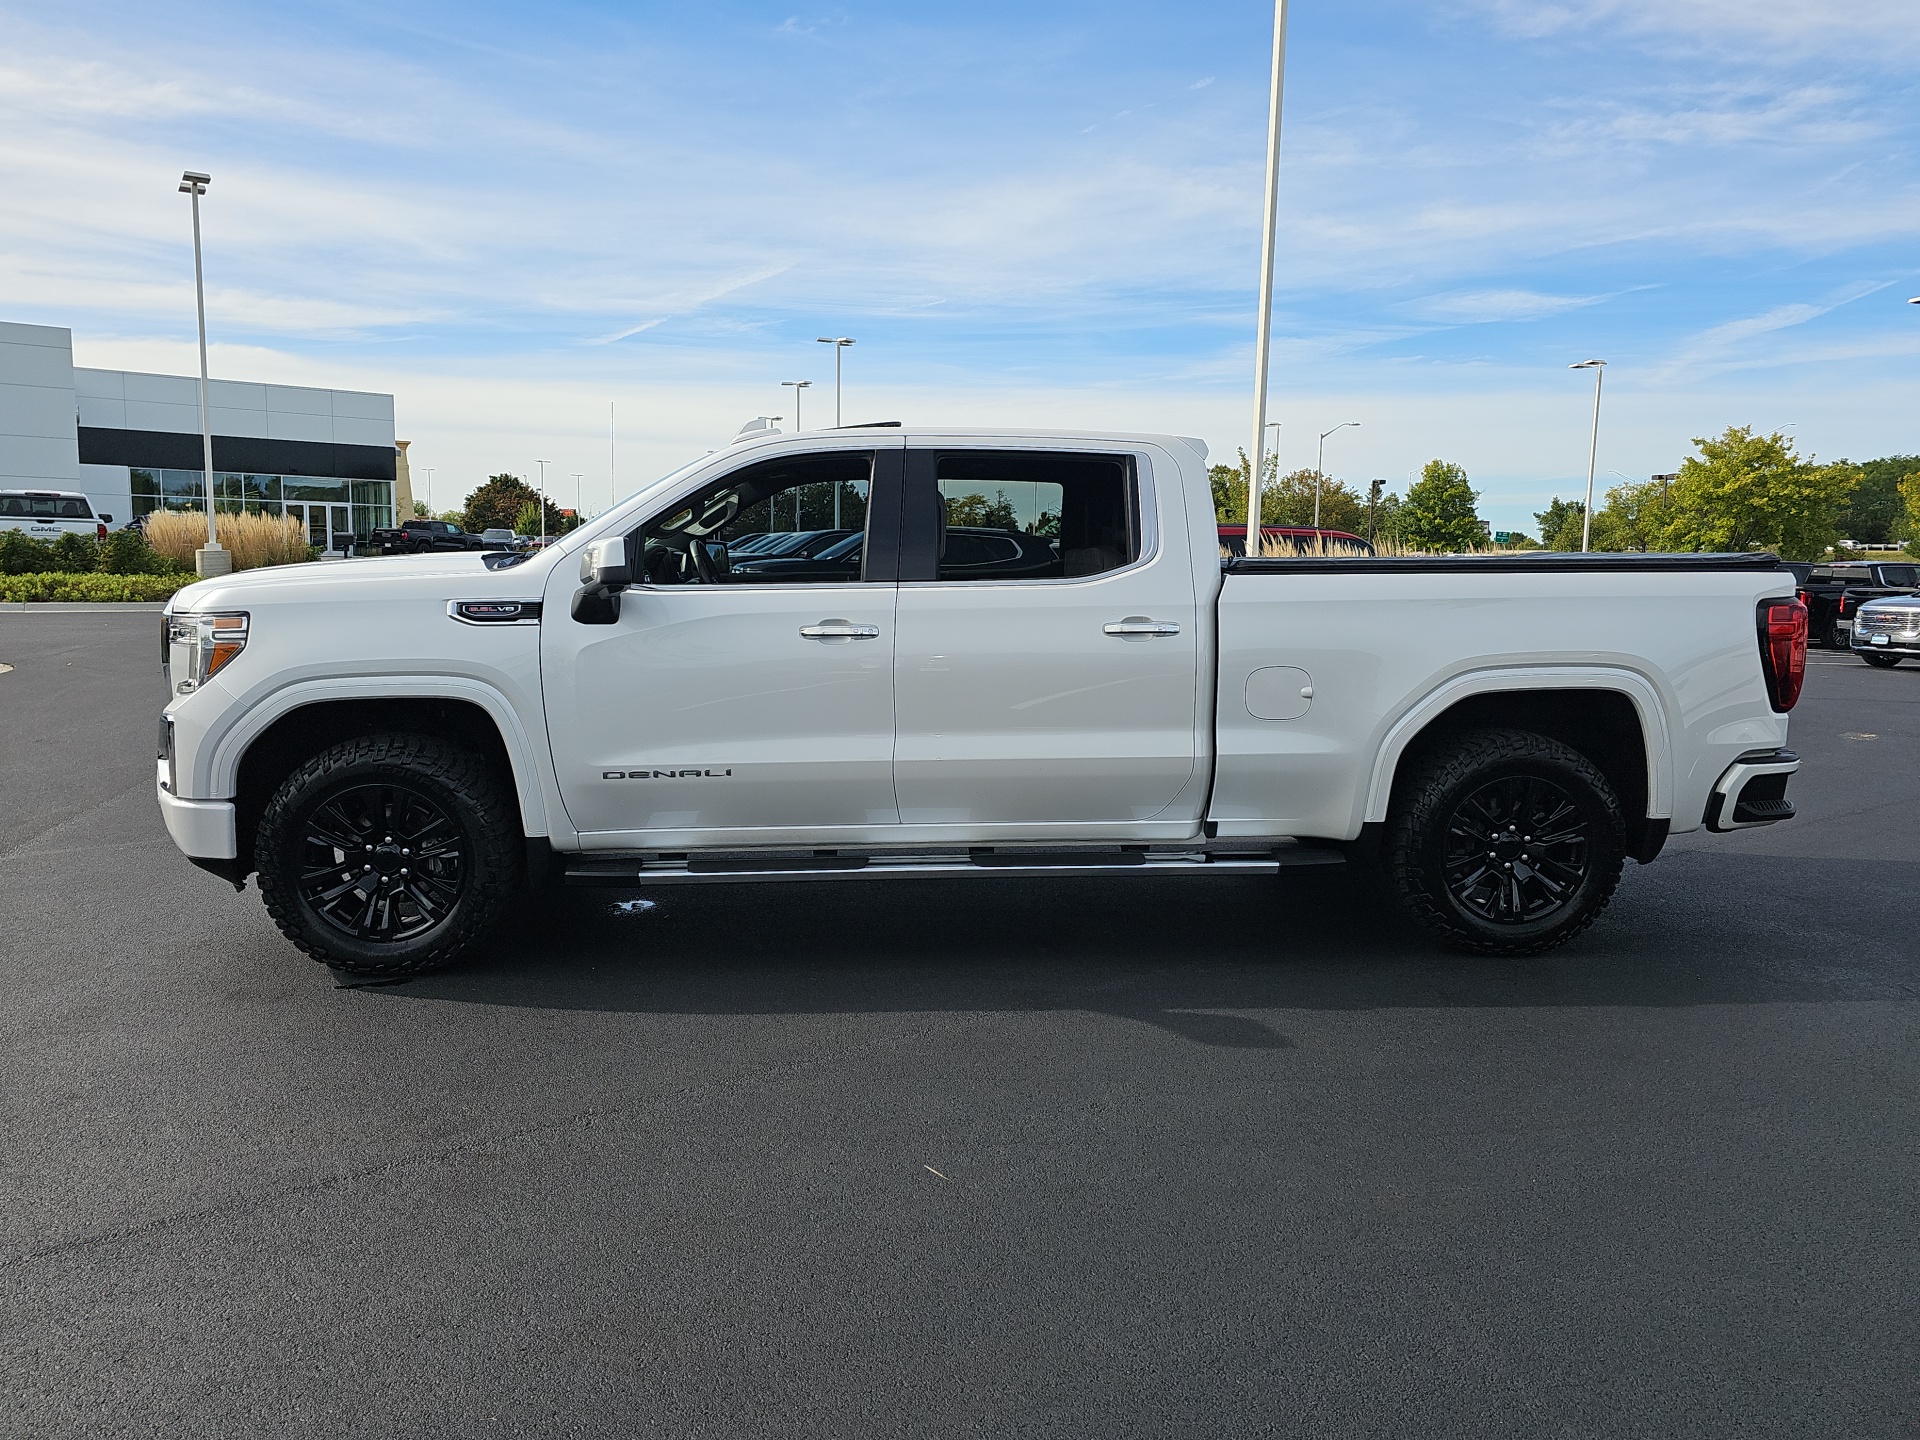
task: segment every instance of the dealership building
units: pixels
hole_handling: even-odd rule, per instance
[[[115,526],[159,509],[204,511],[205,485],[198,377],[75,367],[69,329],[0,322],[0,489],[82,490]],[[348,536],[394,523],[395,514],[411,515],[412,501],[403,443],[395,440],[392,395],[215,379],[208,386],[216,508],[223,512],[294,516],[307,527],[311,545],[337,553]]]

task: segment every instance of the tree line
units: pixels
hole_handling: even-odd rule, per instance
[[[1842,537],[1876,545],[1905,545],[1920,555],[1920,455],[1897,455],[1857,464],[1846,460],[1821,464],[1797,454],[1793,440],[1777,432],[1761,436],[1748,427],[1731,427],[1720,436],[1695,438],[1695,450],[1673,475],[1612,486],[1593,516],[1591,548],[1596,551],[1772,551],[1787,559],[1812,560],[1826,555]],[[1493,546],[1488,527],[1476,511],[1479,498],[1462,466],[1435,458],[1402,496],[1378,483],[1367,497],[1333,477],[1319,476],[1319,524],[1408,550],[1450,554]],[[1312,526],[1316,473],[1308,468],[1281,474],[1270,458],[1261,482],[1262,525]],[[1580,551],[1585,503],[1557,498],[1535,515],[1540,535],[1511,534],[1499,547]],[[1216,509],[1222,524],[1246,523],[1249,463],[1243,450],[1238,464],[1209,468]]]
[[[457,525],[469,533],[478,533],[490,528],[508,528],[520,535],[538,535],[542,533],[542,498],[535,489],[514,474],[502,473],[491,476],[469,496],[463,509],[431,514],[424,502],[416,501],[414,507],[415,518],[438,518]],[[550,536],[562,534],[580,524],[580,516],[566,514],[549,499],[544,501],[545,517],[544,533]]]

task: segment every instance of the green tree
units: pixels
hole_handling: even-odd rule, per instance
[[[412,506],[412,513],[414,518],[432,518],[429,507],[424,500],[414,499]]]
[[[1898,483],[1897,490],[1904,502],[1906,528],[1910,537],[1905,541],[1905,550],[1909,554],[1920,557],[1920,470],[1916,470]]]
[[[540,530],[540,498],[535,490],[513,474],[492,475],[469,496],[464,513],[457,517],[467,531],[477,532],[490,528],[511,528],[522,534],[537,534]],[[563,533],[566,528],[560,510],[549,501],[545,504],[546,532],[550,535]],[[533,523],[529,529],[519,529],[524,509]]]
[[[1014,530],[1019,528],[1015,509],[1002,490],[992,502],[978,494],[949,497],[946,502],[948,525],[953,526]]]
[[[1861,477],[1859,468],[1846,464],[1818,465],[1797,455],[1792,441],[1778,432],[1760,437],[1749,427],[1730,427],[1720,437],[1694,439],[1701,454],[1684,460],[1672,489],[1663,542],[1670,549],[1695,551],[1771,550],[1790,560],[1812,560],[1824,554],[1838,539],[1838,521]]]
[[[1842,533],[1848,538],[1875,545],[1897,544],[1913,533],[1900,487],[1903,480],[1920,468],[1920,455],[1893,455],[1860,463],[1861,482],[1851,495],[1839,522]]]
[[[1311,526],[1314,521],[1314,470],[1302,468],[1283,475],[1277,474],[1277,457],[1270,456],[1264,461],[1261,494],[1261,526]],[[1240,451],[1240,465],[1211,465],[1209,475],[1218,524],[1245,525],[1247,518],[1246,506],[1248,461],[1245,451]],[[1320,527],[1364,535],[1366,522],[1366,500],[1343,482],[1323,476],[1320,486]]]
[[[1427,463],[1418,482],[1411,487],[1401,510],[1401,532],[1404,543],[1411,548],[1432,552],[1449,553],[1464,551],[1487,544],[1487,533],[1475,510],[1479,495],[1470,487],[1464,467],[1435,458]]]
[[[1556,495],[1545,511],[1534,513],[1540,528],[1542,545],[1549,550],[1559,552],[1576,552],[1580,550],[1585,507],[1582,501],[1563,501]]]

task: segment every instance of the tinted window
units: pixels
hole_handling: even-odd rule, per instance
[[[82,498],[34,496],[0,496],[0,513],[15,518],[53,519],[89,521],[94,518],[88,501]]]
[[[853,583],[864,579],[865,535],[873,468],[871,451],[825,456],[805,456],[766,462],[731,473],[643,527],[629,543],[639,549],[641,579],[649,585],[779,583]]]
[[[1916,585],[1916,567],[1909,565],[1889,565],[1882,567],[1882,583],[1888,585]]]
[[[1121,459],[1001,452],[939,455],[932,471],[938,498],[936,519],[945,525],[936,543],[939,580],[977,581],[1084,578],[1120,568],[1139,558],[1130,469]]]

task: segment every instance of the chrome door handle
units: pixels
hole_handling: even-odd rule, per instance
[[[800,628],[799,633],[802,637],[812,639],[863,639],[878,638],[882,632],[878,626],[852,624],[844,621],[829,620]]]
[[[1108,623],[1103,626],[1103,633],[1110,636],[1173,636],[1181,633],[1181,626],[1176,622],[1158,622],[1145,617],[1128,617],[1122,621]]]

